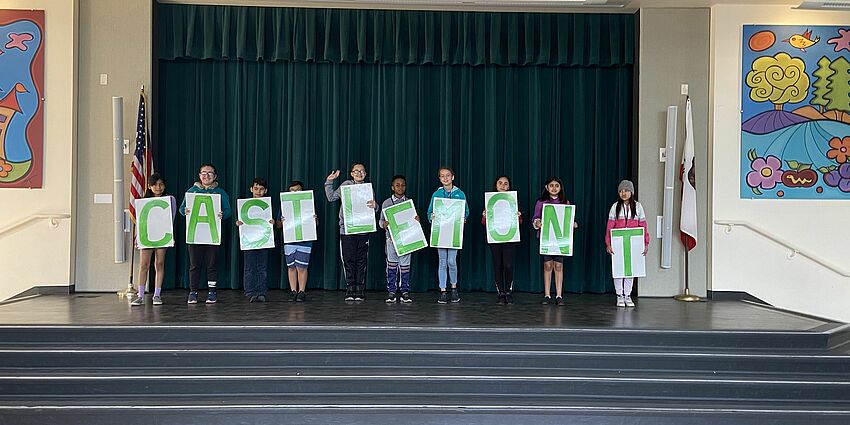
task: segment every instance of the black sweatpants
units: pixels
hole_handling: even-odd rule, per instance
[[[343,264],[345,279],[347,293],[358,294],[362,295],[365,291],[365,287],[369,244],[369,234],[344,235],[340,234],[340,247]]]
[[[499,293],[505,293],[511,291],[514,275],[513,271],[516,245],[515,243],[502,243],[498,244],[489,244],[492,255],[495,280],[497,288]]]
[[[189,271],[189,275],[190,291],[194,292],[198,291],[201,273],[202,268],[206,268],[206,273],[207,281],[217,281],[217,271],[216,258],[220,247],[217,245],[188,245],[189,258],[190,262]]]

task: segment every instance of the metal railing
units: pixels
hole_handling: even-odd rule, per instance
[[[70,219],[71,215],[69,214],[36,214],[23,219],[10,225],[0,228],[0,237],[21,227],[31,222],[39,220],[49,220],[50,227],[57,228],[60,220]]]
[[[792,259],[799,255],[806,258],[819,265],[835,273],[844,277],[850,277],[850,270],[843,269],[836,265],[828,261],[821,258],[812,252],[798,248],[793,244],[777,236],[762,228],[747,221],[739,220],[715,220],[714,224],[722,226],[726,226],[725,233],[730,234],[735,227],[744,227],[789,250],[786,258]]]

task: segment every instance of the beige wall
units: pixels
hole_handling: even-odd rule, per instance
[[[693,115],[698,203],[698,245],[690,254],[690,286],[692,294],[705,295],[707,287],[707,254],[710,243],[707,233],[709,187],[707,141],[709,102],[709,39],[710,9],[686,9],[641,9],[639,26],[640,32],[638,92],[639,141],[637,195],[646,212],[649,228],[653,238],[647,256],[647,278],[640,280],[639,295],[644,296],[670,296],[680,293],[684,284],[684,253],[678,231],[681,184],[677,181],[675,189],[672,253],[672,269],[661,269],[661,240],[655,237],[657,232],[656,217],[663,214],[664,164],[659,161],[659,149],[666,146],[666,115],[668,106],[678,106],[678,132],[676,153],[667,161],[674,161],[678,172],[685,135],[684,128],[686,96],[681,95],[681,84],[688,84],[692,103]]]
[[[742,25],[747,24],[850,25],[850,12],[799,11],[785,6],[727,6],[712,7],[713,155],[713,219],[718,220],[745,220],[756,224],[776,236],[794,243],[798,249],[809,251],[823,259],[849,269],[847,242],[850,238],[850,227],[847,220],[850,205],[845,201],[766,200],[744,200],[739,197],[740,114]],[[850,322],[850,278],[842,277],[802,257],[788,258],[789,251],[761,236],[745,229],[737,229],[727,234],[723,226],[714,225],[712,289],[720,291],[743,291],[779,307]]]
[[[79,0],[79,110],[78,144],[76,173],[77,195],[75,200],[77,221],[75,245],[78,253],[75,262],[76,291],[111,291],[124,288],[128,284],[130,235],[126,234],[126,263],[114,263],[113,234],[113,204],[93,204],[94,193],[111,193],[113,188],[112,111],[111,97],[117,96],[123,97],[124,121],[124,138],[130,140],[130,152],[133,153],[139,93],[142,84],[149,89],[151,84],[151,56],[152,0]],[[127,171],[133,155],[124,155],[124,166]],[[108,74],[108,85],[100,85],[100,74]],[[125,177],[125,194],[129,193],[129,173]]]
[[[74,0],[5,0],[0,3],[0,7],[8,9],[45,9],[45,50],[44,117],[45,121],[44,162],[44,184],[42,189],[0,189],[0,228],[8,226],[37,214],[71,214],[72,202],[73,155],[75,126],[74,121],[75,50],[76,38],[74,31],[77,13]],[[46,220],[35,221],[0,236],[0,268],[4,277],[0,281],[0,301],[37,286],[68,286],[71,280],[72,220],[64,219],[53,229]]]

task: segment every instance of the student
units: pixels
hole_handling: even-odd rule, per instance
[[[546,305],[552,303],[551,296],[551,277],[553,270],[555,275],[555,282],[556,294],[555,303],[559,306],[564,305],[562,293],[563,283],[563,265],[564,257],[555,255],[542,255],[543,265],[544,297],[542,304]],[[540,238],[540,230],[542,226],[542,210],[544,204],[553,204],[570,205],[563,192],[563,185],[561,180],[556,177],[550,177],[546,182],[542,193],[536,203],[534,212],[532,225],[537,231],[537,237]],[[578,223],[574,221],[574,228],[578,228]]]
[[[511,243],[497,243],[489,244],[492,256],[495,278],[495,282],[498,294],[498,304],[512,304],[513,267],[517,242]],[[497,177],[492,190],[495,192],[506,192],[511,190],[511,184],[510,179],[505,175]],[[486,208],[482,213],[481,223],[485,226],[486,233]],[[517,211],[518,218],[520,225],[522,222],[521,212]]]
[[[266,298],[268,290],[267,279],[268,257],[268,249],[259,249],[257,250],[247,250],[243,252],[244,257],[243,276],[243,283],[245,295],[251,303],[256,302],[266,302]],[[249,189],[253,198],[259,198],[264,197],[267,191],[267,184],[264,178],[255,177]],[[242,226],[244,224],[241,220],[236,220],[237,227]],[[275,222],[273,219],[268,222],[273,225]]]
[[[152,300],[153,305],[162,305],[161,293],[161,289],[164,278],[164,271],[165,257],[167,248],[146,248],[144,249],[139,249],[139,255],[138,296],[131,301],[131,306],[139,306],[144,305],[146,286],[151,260],[155,252],[155,288]],[[165,190],[165,184],[160,174],[154,173],[148,177],[144,198],[163,197]],[[168,195],[172,209],[172,221],[176,215],[176,200],[173,196]]]
[[[457,257],[458,249],[438,248],[438,273],[439,285],[441,293],[437,303],[446,304],[449,298],[447,294],[447,277],[452,289],[451,294],[451,302],[456,303],[460,302],[460,298],[457,288]],[[433,206],[435,198],[460,199],[466,199],[464,192],[453,184],[455,177],[453,170],[447,167],[441,167],[438,172],[439,178],[441,185],[432,195],[429,205],[427,215],[430,223],[434,219]],[[465,209],[464,221],[468,218],[469,212],[468,203]]]
[[[396,251],[388,229],[388,222],[386,218],[384,210],[392,206],[406,201],[409,199],[406,195],[406,178],[402,175],[397,175],[392,178],[391,183],[392,195],[383,202],[381,208],[381,214],[379,222],[380,227],[386,230],[386,240],[387,284],[388,296],[386,300],[387,303],[395,303],[397,299],[396,291],[400,290],[401,294],[400,299],[404,304],[413,302],[409,295],[410,287],[410,276],[411,254],[407,254],[398,256]],[[414,218],[419,221],[418,215]]]
[[[286,265],[288,269],[288,278],[291,290],[289,297],[289,302],[302,302],[306,301],[306,287],[308,279],[308,269],[310,260],[312,245],[312,241],[307,241],[303,242],[295,242],[284,244],[284,252]],[[297,180],[289,183],[288,192],[296,192],[303,191],[303,183]],[[281,215],[280,220],[277,224],[278,229],[282,227],[283,223],[286,218]],[[314,215],[314,220],[318,221],[318,217]]]
[[[365,288],[369,242],[369,234],[346,235],[343,218],[343,208],[340,208],[339,214],[340,236],[340,248],[343,264],[346,287],[345,301],[363,301],[365,297]],[[324,185],[325,193],[329,202],[334,202],[341,199],[340,187],[333,189],[333,182],[340,174],[340,170],[335,170],[328,175]],[[344,181],[339,187],[365,183],[366,171],[365,166],[360,163],[353,163],[349,172],[352,179]],[[366,206],[376,211],[378,205],[374,199],[367,201]]]
[[[613,255],[610,233],[612,229],[642,227],[644,231],[644,248],[642,255],[646,255],[650,241],[644,210],[634,193],[634,184],[628,180],[622,180],[618,186],[618,199],[611,207],[608,216],[605,237],[606,249],[609,254]],[[614,278],[614,284],[617,295],[616,307],[634,307],[635,305],[630,296],[633,288],[633,278]]]
[[[189,244],[188,248],[190,264],[189,269],[190,289],[187,304],[197,304],[199,284],[202,268],[206,269],[208,289],[207,304],[214,304],[217,300],[216,288],[217,280],[217,267],[216,260],[220,245],[203,245]],[[228,194],[218,186],[216,170],[212,164],[203,164],[199,170],[199,180],[185,192],[192,193],[220,194],[221,198],[221,210],[217,216],[223,220],[230,218],[231,212]],[[186,205],[185,196],[178,211],[183,215],[188,215],[192,212]]]

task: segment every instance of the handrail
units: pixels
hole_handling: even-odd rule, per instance
[[[53,228],[59,227],[59,220],[68,219],[72,216],[69,214],[36,214],[4,227],[0,231],[0,236],[2,236],[6,233],[10,232],[27,224],[33,221],[45,219],[49,220],[49,225]]]
[[[739,220],[715,220],[714,224],[726,226],[725,233],[730,234],[734,227],[744,227],[772,241],[777,244],[782,246],[790,251],[787,256],[789,260],[799,255],[803,256],[827,269],[831,270],[835,273],[844,277],[850,277],[850,270],[843,269],[829,262],[806,250],[797,248],[792,244],[777,236],[747,221]]]

